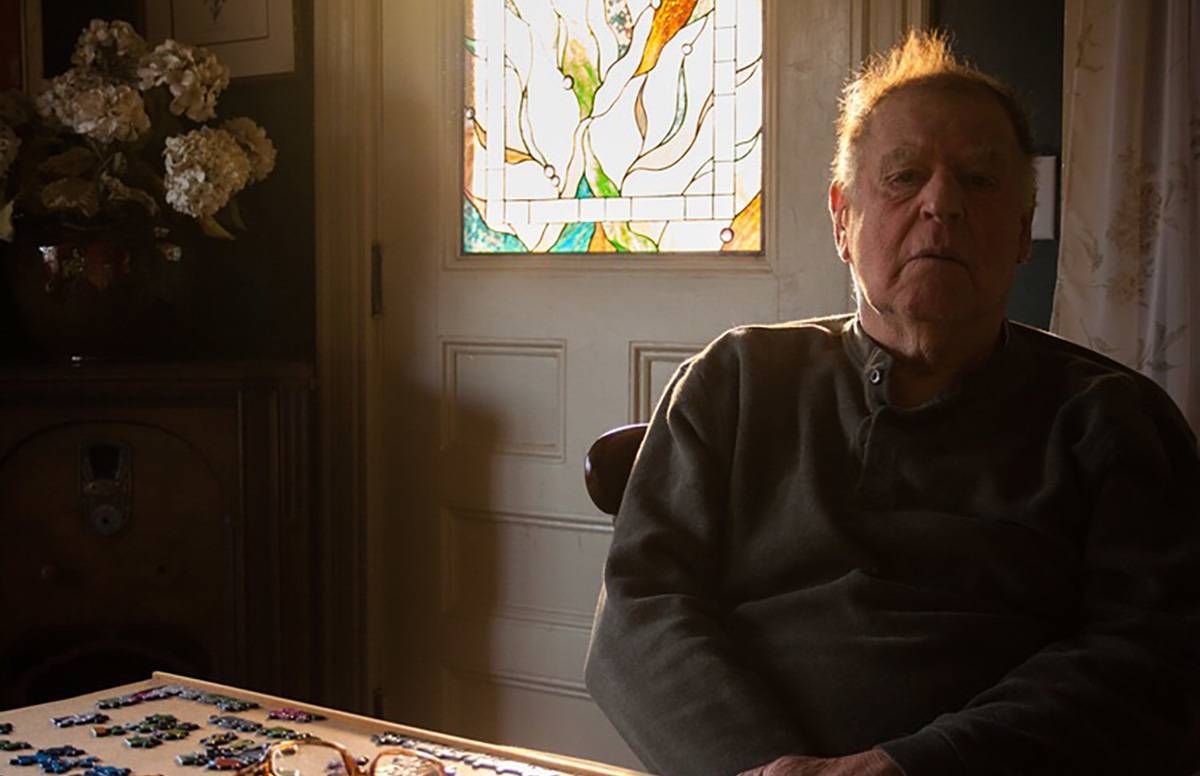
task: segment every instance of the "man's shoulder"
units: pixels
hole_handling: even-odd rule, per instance
[[[1133,376],[1137,373],[1114,359],[1098,351],[1062,337],[1052,332],[1026,324],[1010,321],[1009,325],[1013,332],[1024,338],[1030,345],[1035,354],[1044,359],[1086,371],[1102,373],[1108,372]]]
[[[1027,342],[1038,366],[1039,374],[1057,373],[1067,380],[1087,385],[1100,381],[1114,380],[1136,386],[1141,390],[1160,390],[1151,379],[1105,354],[1042,329],[1019,323],[1010,322],[1013,331]]]
[[[700,355],[711,358],[735,354],[739,356],[786,352],[794,357],[809,351],[818,351],[830,349],[840,350],[846,328],[853,320],[853,314],[843,314],[773,323],[757,323],[740,325],[727,330],[709,344]]]
[[[1102,353],[1044,330],[1013,322],[1013,331],[1027,342],[1034,359],[1036,380],[1040,388],[1054,390],[1065,401],[1089,407],[1094,411],[1105,411],[1110,419],[1118,416],[1113,409],[1126,413],[1139,410],[1186,429],[1187,424],[1178,408],[1163,388],[1149,377]]]

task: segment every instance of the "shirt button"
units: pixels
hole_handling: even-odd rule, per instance
[[[868,375],[869,382],[873,385],[879,385],[883,380],[883,372],[879,369],[876,368],[871,370]]]

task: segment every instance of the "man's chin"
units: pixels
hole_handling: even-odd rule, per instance
[[[979,313],[973,306],[948,304],[943,299],[938,302],[925,304],[919,303],[901,306],[897,310],[899,316],[915,323],[953,325],[964,325],[979,319]]]
[[[903,289],[893,300],[892,309],[899,315],[912,321],[925,323],[962,324],[977,320],[982,313],[975,290],[964,272],[944,271],[929,274],[917,288]]]
[[[902,296],[876,308],[886,317],[925,324],[963,325],[978,319],[981,313],[972,293],[964,289],[956,289],[952,292],[926,293]]]

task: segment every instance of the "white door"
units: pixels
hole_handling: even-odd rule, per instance
[[[373,669],[386,716],[490,741],[542,748],[637,767],[637,762],[589,698],[581,679],[589,629],[611,531],[610,521],[592,506],[583,487],[582,458],[592,440],[608,428],[646,418],[677,363],[729,326],[842,312],[850,307],[848,280],[833,250],[825,201],[839,87],[850,68],[852,5],[842,0],[767,0],[765,37],[766,115],[765,255],[759,258],[518,257],[478,259],[460,257],[463,29],[461,0],[377,0],[382,3],[382,103],[378,217],[384,280],[381,394],[373,404],[385,453],[371,477],[383,518],[371,526]]]

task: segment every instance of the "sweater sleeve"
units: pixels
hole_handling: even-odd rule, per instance
[[[881,744],[909,776],[952,774],[1134,773],[1191,774],[1199,767],[1196,745],[1200,730],[1197,708],[1200,651],[1200,471],[1195,438],[1168,399],[1133,391],[1128,378],[1115,378],[1118,400],[1095,403],[1079,423],[1083,431],[1073,453],[1090,499],[1081,547],[1086,566],[1078,627],[1065,638],[1047,645],[957,712],[944,714],[914,734]]]
[[[788,753],[803,752],[803,743],[770,691],[750,667],[740,662],[734,647],[738,635],[726,626],[717,595],[722,525],[727,519],[729,466],[737,413],[735,377],[710,393],[696,361],[681,366],[658,406],[634,465],[615,526],[585,671],[588,690],[645,765],[661,774],[733,774]]]

